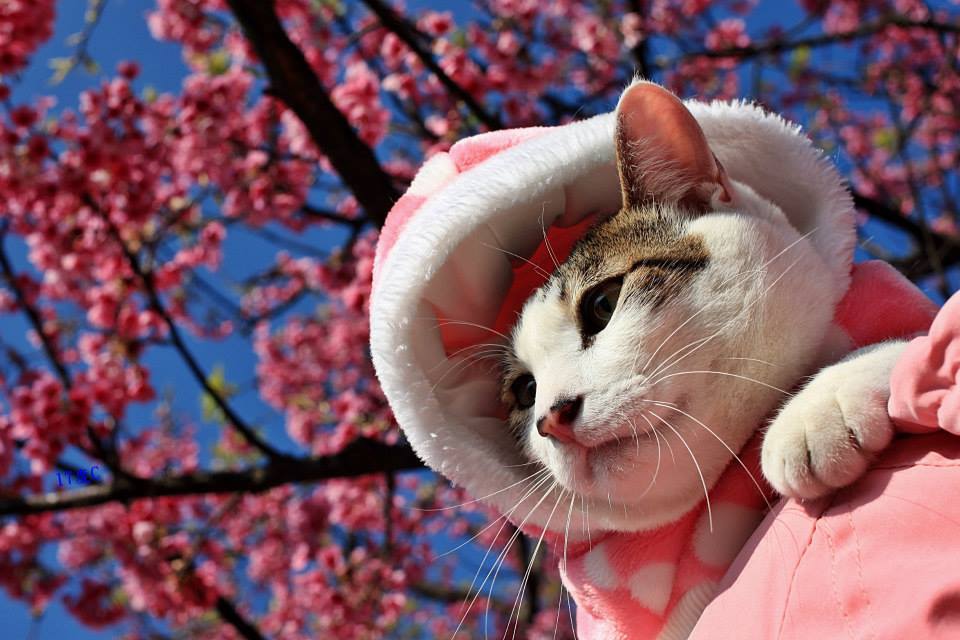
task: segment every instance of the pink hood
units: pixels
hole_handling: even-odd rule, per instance
[[[486,366],[469,367],[467,346],[500,339],[491,329],[506,334],[523,302],[543,280],[531,265],[513,266],[528,258],[548,272],[554,268],[543,247],[544,232],[561,260],[590,223],[619,209],[621,199],[613,139],[613,113],[562,126],[504,131],[480,135],[457,143],[449,152],[435,155],[420,169],[413,183],[388,216],[376,254],[371,305],[371,353],[378,379],[409,442],[427,464],[505,512],[524,494],[519,484],[525,476],[520,453],[505,430],[496,375]],[[853,204],[837,171],[795,126],[750,104],[687,101],[687,105],[731,179],[745,184],[777,205],[818,254],[833,277],[822,284],[836,304],[848,290],[855,237]],[[546,523],[548,506],[533,511],[529,522]]]
[[[371,308],[371,349],[377,375],[402,429],[418,454],[430,466],[510,515],[520,502],[528,516],[517,524],[535,534],[548,520],[549,508],[524,504],[522,460],[503,424],[496,379],[488,369],[465,366],[463,348],[493,339],[490,329],[505,334],[522,303],[542,281],[531,265],[514,266],[522,257],[551,272],[553,266],[541,240],[546,233],[561,261],[582,232],[599,217],[618,210],[620,194],[614,159],[612,113],[565,126],[496,132],[467,139],[428,161],[388,217],[377,252]],[[850,349],[887,338],[907,336],[926,329],[935,309],[916,289],[885,264],[876,262],[850,267],[855,239],[852,204],[839,176],[795,126],[748,104],[686,102],[731,178],[744,183],[779,206],[797,230],[806,234],[834,277],[823,285],[833,292],[836,325],[847,335]],[[704,533],[704,502],[663,530],[626,534],[595,532],[589,542],[571,546],[563,569],[565,582],[577,600],[581,639],[686,637],[732,561],[766,512],[765,498],[741,468],[731,466],[712,491],[714,530]],[[759,478],[755,442],[743,452],[754,476]],[[544,537],[555,544],[564,532],[556,527]]]

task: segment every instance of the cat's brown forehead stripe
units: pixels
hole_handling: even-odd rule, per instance
[[[566,293],[576,299],[577,290],[588,288],[610,277],[625,274],[649,261],[648,270],[657,270],[657,261],[674,263],[681,268],[667,269],[678,276],[669,278],[671,288],[685,283],[698,268],[706,264],[709,259],[709,253],[703,239],[698,235],[681,233],[677,215],[652,209],[625,209],[591,229],[576,245],[567,260],[556,273]]]
[[[644,300],[657,307],[686,286],[698,270],[707,264],[710,255],[701,236],[682,233],[676,212],[668,214],[651,208],[639,210],[622,210],[607,220],[591,228],[577,244],[549,281],[535,294],[543,300],[546,289],[559,285],[559,299],[578,328],[582,325],[578,307],[582,296],[592,287],[612,277],[627,274],[623,295]],[[510,421],[520,420],[525,412],[517,411],[510,385],[522,371],[517,362],[511,341],[511,351],[503,369],[500,392],[501,400],[514,411]],[[659,260],[677,263],[676,269],[645,262]]]

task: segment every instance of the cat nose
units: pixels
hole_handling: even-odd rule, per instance
[[[580,412],[583,402],[583,395],[572,398],[564,398],[559,400],[551,406],[547,414],[539,418],[537,422],[537,430],[540,435],[546,437],[551,436],[564,443],[576,442],[573,430],[573,425]]]

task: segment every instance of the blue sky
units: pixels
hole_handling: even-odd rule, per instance
[[[139,60],[143,69],[143,75],[159,90],[176,90],[185,71],[176,46],[157,42],[150,37],[143,16],[152,3],[146,0],[110,0],[102,22],[89,49],[105,70],[112,71],[117,61],[128,58]],[[56,3],[58,12],[54,37],[34,55],[34,62],[24,74],[21,82],[14,90],[14,99],[25,102],[42,95],[52,95],[58,98],[57,108],[75,105],[80,92],[91,85],[91,76],[78,70],[57,87],[48,83],[53,73],[43,61],[60,56],[68,56],[71,50],[66,44],[67,37],[81,28],[87,3],[82,0],[69,0]],[[58,599],[54,599],[41,618],[34,620],[23,602],[12,600],[0,589],[0,618],[3,622],[2,637],[11,639],[50,640],[88,640],[114,638],[116,633],[108,629],[98,632],[78,624],[63,608]],[[21,320],[5,316],[2,322],[2,333],[8,341],[25,334],[25,326]],[[24,265],[22,247],[8,241],[8,246],[17,263]]]
[[[147,30],[144,15],[153,5],[152,0],[109,0],[103,19],[91,43],[90,52],[106,73],[112,73],[117,62],[126,59],[136,59],[143,69],[137,84],[139,90],[151,86],[159,91],[177,91],[186,72],[177,45],[154,41]],[[60,0],[54,38],[34,56],[35,63],[25,74],[13,94],[19,103],[44,95],[52,95],[58,98],[57,108],[74,107],[80,92],[98,80],[80,69],[56,87],[48,83],[53,72],[43,64],[45,60],[71,54],[66,39],[81,28],[86,4],[85,0]],[[215,365],[223,366],[230,381],[241,386],[241,394],[234,399],[235,406],[254,423],[272,427],[271,438],[285,449],[294,446],[282,433],[282,417],[258,400],[251,385],[255,361],[246,338],[236,337],[218,343],[190,341],[190,347],[209,371]],[[1,635],[5,638],[30,638],[34,640],[83,640],[115,637],[114,630],[92,631],[74,622],[55,599],[41,619],[33,621],[27,608],[0,591],[0,619],[5,623]],[[160,390],[169,389],[175,397],[175,408],[186,415],[199,416],[199,392],[176,356],[168,350],[154,349],[147,360]],[[251,265],[247,257],[263,251],[275,252],[276,248],[259,237],[244,231],[231,229],[231,236],[225,256],[223,272],[236,279],[249,272]],[[795,2],[781,2],[766,1],[751,17],[751,31],[773,22],[794,23],[800,14]],[[1,324],[4,339],[14,343],[27,332],[25,322],[18,317],[4,316]],[[329,232],[313,231],[297,239],[321,249],[337,244],[340,238]],[[25,269],[24,248],[8,239],[8,247],[20,269]],[[216,426],[200,424],[201,442],[209,445],[216,432]],[[135,424],[149,421],[150,414],[142,410],[134,410],[129,421]],[[414,0],[407,4],[412,7],[443,7],[445,3]],[[897,242],[879,227],[871,230],[881,242]],[[466,10],[467,2],[449,2],[459,15]],[[229,280],[210,277],[220,286],[229,286]],[[450,548],[454,544],[440,544],[441,548]],[[310,311],[309,305],[299,310]]]

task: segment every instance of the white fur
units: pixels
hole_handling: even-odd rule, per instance
[[[555,287],[529,300],[515,329],[515,354],[537,380],[537,394],[526,435],[527,454],[548,467],[561,486],[589,500],[592,525],[619,530],[648,529],[672,521],[698,503],[730,461],[784,397],[775,388],[789,388],[813,367],[834,312],[829,293],[823,286],[830,273],[819,254],[787,222],[778,208],[735,181],[732,213],[710,213],[685,222],[685,233],[703,238],[710,256],[707,268],[655,313],[637,301],[621,304],[589,349],[582,349],[579,331]],[[560,397],[584,396],[575,430],[581,443],[595,448],[589,452],[541,436],[532,424]],[[678,404],[680,411],[655,402]]]
[[[528,257],[541,239],[541,223],[548,228],[556,221],[569,224],[595,211],[611,213],[619,207],[619,190],[595,185],[616,185],[612,113],[559,128],[494,156],[456,178],[431,198],[402,230],[391,252],[376,264],[378,280],[371,302],[371,350],[378,377],[399,423],[415,450],[429,465],[506,512],[517,506],[513,516],[544,527],[556,499],[552,495],[535,508],[542,492],[520,500],[529,485],[520,483],[530,468],[514,466],[525,462],[501,420],[496,370],[477,366],[453,372],[441,346],[433,308],[441,307],[448,318],[491,326],[509,281],[509,257],[485,246],[491,244]],[[711,215],[690,223],[709,239],[711,253],[725,256],[727,266],[698,281],[705,288],[761,255],[769,257],[804,233],[812,233],[798,244],[799,265],[791,271],[783,289],[819,287],[821,309],[815,313],[803,305],[764,312],[765,336],[776,336],[790,327],[793,343],[788,351],[766,343],[764,351],[775,365],[787,367],[766,380],[790,385],[803,365],[785,360],[787,351],[816,358],[826,337],[822,326],[847,288],[854,239],[852,206],[838,173],[794,126],[747,103],[686,103],[737,188],[739,199],[759,199],[753,216]],[[779,396],[773,391],[755,405],[690,411],[708,425],[731,424],[736,432],[729,445],[736,450],[747,426],[755,426]],[[651,525],[642,516],[624,515],[625,502],[608,507],[606,492],[597,492],[585,505],[597,526],[625,529]],[[756,295],[774,276],[773,269],[761,279],[740,282],[735,291],[717,297],[717,318],[733,318],[734,295]],[[675,466],[663,446],[664,473],[695,477],[686,450],[673,439]],[[687,376],[685,387],[707,398],[718,393],[717,380]],[[699,335],[708,327],[693,322],[670,342],[675,347]],[[676,400],[683,375],[663,382],[661,400]],[[687,424],[688,435],[697,434],[719,459],[719,444],[699,428]],[[810,328],[794,331],[793,310],[810,319]],[[676,506],[697,498],[697,487],[682,487],[688,494],[667,504]],[[741,370],[758,377],[764,374],[762,365],[740,361]],[[672,311],[679,320],[692,309],[692,297]],[[583,518],[573,515],[570,537],[579,537]],[[723,386],[743,401],[748,386]],[[671,496],[648,493],[651,509]],[[649,326],[651,342],[665,335],[663,327]],[[564,507],[548,526],[562,531]],[[721,465],[707,461],[706,476],[715,477]],[[643,444],[642,455],[654,459],[657,448]],[[495,343],[499,338],[479,330],[478,339]],[[702,354],[686,359],[682,366],[693,368]],[[733,335],[729,344],[742,349]]]
[[[781,410],[765,435],[762,452],[762,465],[764,474],[781,494],[798,498],[816,498],[833,488],[845,486],[861,475],[874,454],[887,446],[892,438],[894,429],[887,411],[890,374],[905,345],[904,341],[893,341],[863,348],[836,364],[822,370],[793,398]]]

